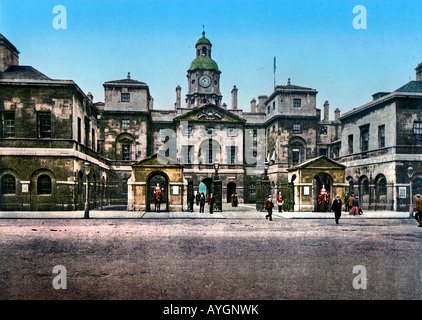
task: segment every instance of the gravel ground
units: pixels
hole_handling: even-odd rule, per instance
[[[339,226],[329,219],[278,219],[273,222],[253,219],[74,219],[1,219],[0,224],[0,299],[47,299],[108,300],[112,299],[167,300],[212,300],[351,299],[422,299],[422,268],[422,231],[413,219],[343,219]],[[55,290],[52,281],[58,274],[53,273],[53,267],[60,264],[66,268],[67,289]],[[365,267],[367,279],[366,289],[354,289],[353,282],[364,275],[361,271],[353,273],[353,268],[359,265]]]

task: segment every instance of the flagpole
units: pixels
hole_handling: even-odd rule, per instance
[[[274,57],[274,90],[276,86],[276,57]]]

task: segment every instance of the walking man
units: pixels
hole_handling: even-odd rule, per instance
[[[265,217],[267,220],[272,221],[272,210],[274,206],[273,202],[272,201],[272,197],[270,194],[269,197],[266,201],[265,204],[265,210],[267,210],[267,215]]]
[[[335,220],[336,224],[339,224],[339,220],[341,216],[342,205],[341,196],[339,195],[337,195],[335,200],[334,200],[331,208],[335,215]]]
[[[206,200],[205,197],[204,193],[202,192],[199,199],[200,210],[199,211],[200,213],[204,213],[204,208]]]
[[[215,200],[212,193],[211,192],[208,200],[210,214],[213,214],[213,209]]]

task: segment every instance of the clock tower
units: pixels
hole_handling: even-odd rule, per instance
[[[205,32],[202,32],[203,36],[196,42],[196,58],[192,63],[187,73],[188,83],[188,92],[186,96],[186,103],[188,108],[196,108],[208,104],[214,104],[221,107],[222,97],[219,87],[220,83],[220,76],[221,72],[218,68],[217,63],[211,59],[211,50],[212,44],[205,36]]]

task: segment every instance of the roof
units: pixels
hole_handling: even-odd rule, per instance
[[[216,62],[210,58],[208,57],[204,57],[200,56],[202,57],[197,57],[191,64],[191,65],[189,69],[191,71],[199,69],[202,70],[214,70],[220,72],[220,71]]]
[[[394,91],[397,92],[413,92],[422,93],[422,81],[410,81],[410,82],[396,90]]]
[[[379,98],[359,107],[355,108],[351,111],[347,112],[340,117],[340,119],[344,119],[362,111],[367,110],[380,104],[391,99],[403,97],[407,98],[410,97],[422,98],[421,93],[422,95],[422,81],[411,81],[394,91],[389,94],[384,95]]]
[[[125,86],[123,85],[130,86],[141,86],[148,87],[146,83],[132,79],[130,78],[130,74],[129,72],[127,78],[118,80],[114,80],[105,82],[104,85],[112,85]]]
[[[201,33],[203,34],[202,38],[201,38],[197,41],[196,45],[205,44],[211,45],[210,39],[209,41],[206,37],[205,39],[205,32]]]
[[[0,44],[3,44],[7,46],[13,51],[14,51],[18,54],[20,53],[12,43],[0,33]]]
[[[346,166],[325,156],[318,156],[320,157],[313,158],[301,163],[298,165],[294,167],[288,168],[287,171],[296,171],[296,170],[309,167],[314,168],[318,168],[329,163],[330,164],[334,166],[335,167],[329,167],[333,169],[336,167],[340,169],[342,169],[346,168]],[[310,166],[311,164],[315,164],[317,166]]]
[[[10,66],[10,67],[6,69],[3,73],[0,73],[0,78],[3,79],[11,79],[42,80],[53,80],[34,68],[30,66]]]

